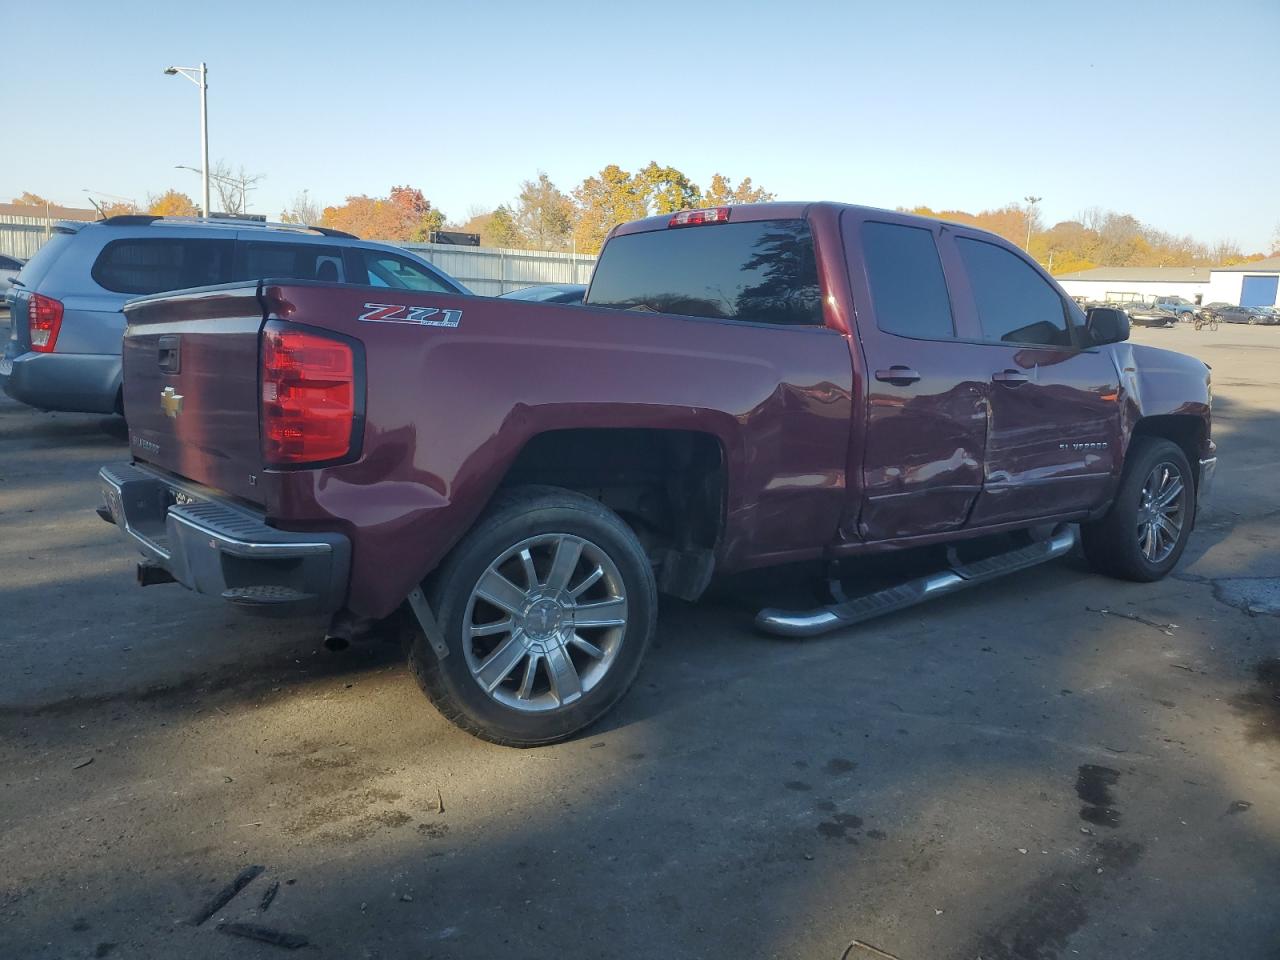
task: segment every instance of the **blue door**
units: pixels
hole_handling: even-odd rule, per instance
[[[1280,285],[1280,276],[1244,276],[1242,285],[1240,306],[1270,306],[1277,304],[1277,292]]]

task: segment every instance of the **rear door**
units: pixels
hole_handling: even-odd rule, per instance
[[[1105,500],[1117,474],[1120,449],[1120,375],[1109,347],[1083,347],[1083,315],[1031,260],[986,236],[959,231],[946,238],[955,272],[952,287],[968,300],[966,307],[976,315],[982,344],[979,348],[989,385],[989,412],[983,488],[969,523],[975,526],[1027,520],[1090,509]]]
[[[954,310],[937,243],[946,225],[928,226],[887,213],[846,210],[841,220],[857,317],[857,331],[868,374],[867,427],[861,456],[862,494],[849,508],[844,532],[871,541],[950,531],[964,525],[981,490],[986,432],[986,398],[991,385],[985,348],[969,342]]]

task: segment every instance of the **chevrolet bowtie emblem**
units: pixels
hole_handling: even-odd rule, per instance
[[[162,409],[167,417],[176,419],[178,415],[182,412],[184,396],[177,393],[172,386],[168,386],[161,393],[160,405]]]

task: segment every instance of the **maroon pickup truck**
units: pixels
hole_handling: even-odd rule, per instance
[[[619,225],[607,240],[582,307],[317,282],[277,281],[202,289],[138,300],[126,307],[124,399],[133,463],[103,468],[104,515],[142,549],[141,583],[174,582],[258,611],[331,611],[336,635],[391,617],[409,640],[411,664],[430,700],[460,727],[500,743],[528,745],[563,739],[604,714],[631,685],[654,630],[659,592],[696,600],[716,573],[930,546],[940,559],[938,572],[801,611],[761,610],[761,629],[806,637],[1061,555],[1078,541],[1097,570],[1127,579],[1156,580],[1177,563],[1214,473],[1209,369],[1199,360],[1127,342],[1128,320],[1120,310],[1082,311],[1039,266],[1001,238],[960,225],[835,203],[775,203],[686,212]]]

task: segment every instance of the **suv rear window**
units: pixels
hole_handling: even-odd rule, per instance
[[[112,241],[103,248],[92,268],[91,275],[100,286],[113,292],[133,294],[150,294],[228,282],[230,278],[230,265],[234,243],[230,240],[171,238],[139,238]]]
[[[621,236],[608,241],[596,266],[586,302],[592,306],[784,325],[821,325],[823,321],[814,246],[808,223],[802,220],[773,220],[683,227]]]

